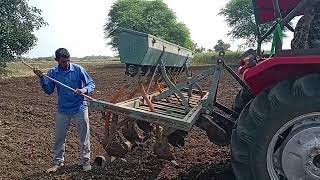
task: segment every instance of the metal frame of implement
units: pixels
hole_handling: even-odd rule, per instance
[[[203,71],[199,74],[192,77],[183,82],[176,84],[172,83],[166,72],[166,68],[163,64],[162,52],[157,65],[161,68],[161,74],[168,87],[166,90],[161,93],[155,93],[148,95],[148,99],[155,105],[155,111],[151,112],[145,102],[144,98],[142,97],[133,98],[123,102],[118,103],[114,103],[98,100],[92,100],[89,104],[92,110],[104,112],[110,112],[116,115],[120,115],[133,119],[145,121],[186,131],[189,131],[201,114],[217,116],[227,121],[234,123],[234,118],[238,118],[239,114],[223,105],[216,102],[216,98],[220,76],[222,72],[222,68],[226,69],[244,88],[248,88],[246,84],[241,79],[230,67],[225,64],[223,59],[224,55],[224,52],[220,52],[219,57],[217,61],[217,65],[212,66],[208,69]],[[208,92],[200,90],[202,89],[196,83],[210,76],[212,77],[210,88]],[[231,116],[226,116],[215,110],[215,107]],[[166,102],[166,98],[170,98],[173,102]],[[198,87],[198,89],[191,89],[193,85]],[[165,46],[162,50],[165,51]]]

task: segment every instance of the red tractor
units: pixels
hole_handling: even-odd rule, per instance
[[[312,0],[253,0],[253,3],[257,25],[258,35],[258,46],[257,51],[249,50],[244,56],[239,71],[242,76],[244,86],[237,96],[235,101],[234,110],[241,113],[233,130],[231,139],[232,161],[232,165],[237,179],[244,180],[263,180],[272,179],[279,180],[284,179],[295,180],[302,179],[307,180],[316,179],[320,179],[320,49],[316,47],[312,49],[290,50],[282,50],[282,45],[280,32],[285,27],[293,31],[293,28],[288,24],[295,16],[300,15],[306,7],[320,2]],[[275,54],[265,59],[261,53],[261,43],[274,31],[274,36]],[[271,21],[275,21],[273,26],[266,34],[261,35],[259,29],[259,24]]]
[[[199,74],[192,76],[189,72],[187,64],[192,59],[192,51],[151,35],[127,29],[119,29],[119,53],[121,61],[126,64],[126,73],[130,79],[112,98],[111,102],[92,100],[90,104],[91,109],[101,111],[105,124],[105,136],[102,143],[106,153],[96,158],[95,163],[102,165],[112,161],[112,157],[124,157],[124,154],[145,141],[154,130],[156,135],[155,155],[168,160],[174,160],[169,148],[169,144],[179,147],[184,145],[184,139],[194,124],[206,132],[210,141],[220,145],[229,144],[231,138],[232,164],[236,178],[240,180],[280,180],[284,179],[295,180],[302,180],[320,179],[320,49],[282,50],[282,43],[281,36],[284,26],[293,31],[292,27],[288,24],[295,16],[300,15],[306,7],[319,2],[315,0],[253,0],[255,16],[257,22],[258,44],[257,50],[248,50],[241,57],[239,72],[242,78],[223,62],[224,52],[220,52],[217,64]],[[226,70],[238,81],[242,88],[236,97],[233,110],[215,101],[222,69]],[[274,32],[274,51],[267,57],[261,53],[261,43]],[[212,80],[208,91],[203,91],[197,82],[211,75]],[[274,21],[272,28],[262,36],[258,26],[270,21]],[[186,81],[179,82],[179,77],[185,71],[187,75]],[[145,132],[143,138],[136,132],[136,127]],[[130,99],[122,102],[118,102],[122,99]],[[123,135],[119,136],[120,129]]]

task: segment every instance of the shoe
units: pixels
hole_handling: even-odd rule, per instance
[[[83,166],[82,164],[82,169],[84,172],[89,171],[92,169],[91,165],[89,164],[84,164]]]
[[[65,164],[61,163],[60,164],[56,164],[51,167],[45,171],[48,173],[52,173],[55,172]]]

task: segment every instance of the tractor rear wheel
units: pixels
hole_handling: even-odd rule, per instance
[[[233,110],[238,113],[240,114],[243,109],[250,101],[253,97],[248,90],[241,88],[241,90],[239,90],[235,98],[234,103],[232,106],[232,110]]]
[[[311,74],[296,79],[292,79],[281,81],[272,88],[265,90],[255,97],[250,105],[244,108],[237,122],[237,127],[233,130],[231,142],[231,147],[232,155],[231,160],[235,175],[240,180],[258,180],[305,179],[307,180],[320,179],[320,74]]]

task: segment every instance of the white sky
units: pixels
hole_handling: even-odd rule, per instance
[[[29,57],[41,57],[52,56],[57,48],[63,47],[67,48],[73,57],[80,57],[94,55],[105,55],[114,56],[111,48],[106,46],[106,42],[103,31],[103,27],[107,20],[107,16],[112,4],[117,0],[33,0],[29,0],[30,4],[42,10],[42,15],[50,25],[43,27],[35,33],[38,39],[37,44],[27,55]],[[200,46],[212,49],[219,38],[231,44],[231,49],[236,50],[239,43],[233,42],[226,36],[228,29],[223,17],[217,15],[220,9],[229,1],[227,0],[163,0],[176,14],[178,20],[186,24],[190,30],[192,40]],[[287,49],[290,41],[286,40],[284,45]],[[265,48],[270,49],[269,45]]]

